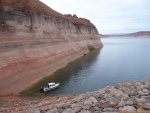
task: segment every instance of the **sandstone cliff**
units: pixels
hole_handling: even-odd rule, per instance
[[[87,19],[79,18],[75,15],[71,16],[72,15],[63,15],[55,11],[44,4],[38,0],[0,0],[0,96],[3,95],[14,94],[19,92],[44,77],[49,75],[57,69],[65,65],[69,62],[79,57],[88,52],[89,47],[97,48],[102,46],[99,36],[99,34],[95,26]]]

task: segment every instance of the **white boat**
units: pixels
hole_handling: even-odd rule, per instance
[[[56,88],[61,84],[59,83],[48,83],[46,84],[42,87],[41,88],[42,91],[48,91],[52,90]]]

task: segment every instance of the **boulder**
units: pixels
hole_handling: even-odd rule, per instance
[[[149,93],[148,89],[143,89],[143,91],[141,92],[148,93]]]
[[[119,89],[113,88],[112,88],[110,90],[112,93],[113,94],[116,96],[121,96],[125,94]]]
[[[140,107],[136,110],[140,113],[143,113],[147,111],[141,107]]]
[[[150,103],[139,103],[138,105],[143,108],[147,110],[150,110]]]
[[[78,112],[80,112],[83,108],[78,104],[74,104],[72,105],[71,106],[73,111]]]
[[[118,107],[124,107],[125,106],[125,102],[122,100],[121,100],[118,105]]]
[[[130,106],[125,106],[124,108],[120,109],[119,113],[137,113],[136,109],[134,107]]]
[[[66,109],[61,113],[74,113],[76,112],[70,109]]]
[[[37,108],[31,108],[29,111],[29,113],[40,113],[40,110]]]
[[[91,112],[87,110],[83,110],[79,113],[91,113]]]
[[[137,89],[143,89],[141,90],[149,88],[149,85],[141,85],[137,86]]]
[[[127,106],[132,106],[134,104],[133,101],[126,101],[125,104]]]
[[[119,102],[115,99],[112,99],[112,100],[104,102],[105,103],[100,103],[100,107],[104,108],[108,108],[116,106]]]
[[[136,97],[136,102],[139,103],[146,103],[146,99],[144,98],[139,98],[141,99],[137,98]]]
[[[93,104],[97,104],[98,101],[93,97],[90,97],[88,100],[92,102]]]
[[[107,112],[113,112],[114,110],[114,108],[104,108],[104,110],[102,111]]]
[[[147,93],[140,91],[137,93],[141,96],[148,96],[150,94],[146,92]]]
[[[58,110],[56,109],[52,109],[46,112],[47,113],[58,113]]]

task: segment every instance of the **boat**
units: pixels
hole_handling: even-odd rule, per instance
[[[55,83],[51,82],[53,83],[49,83],[45,84],[42,88],[41,86],[41,91],[45,91],[43,92],[48,91],[49,91],[54,89],[58,87],[60,84],[61,83]]]

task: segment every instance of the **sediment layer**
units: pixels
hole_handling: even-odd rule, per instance
[[[97,48],[102,46],[100,39],[99,34],[95,26],[87,19],[79,18],[75,15],[71,16],[72,15],[63,15],[53,10],[44,4],[37,0],[20,0],[22,1],[16,0],[0,0],[0,92],[0,96],[14,94],[18,93],[29,86],[36,82],[42,78],[49,75],[69,62],[89,52],[89,48]]]

